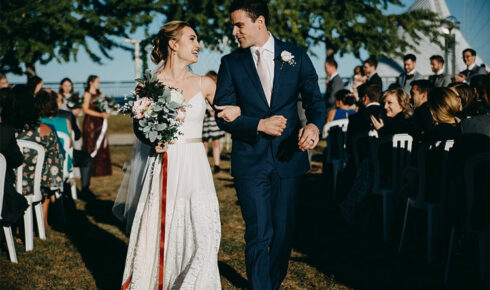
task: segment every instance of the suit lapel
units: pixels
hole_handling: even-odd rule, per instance
[[[268,106],[268,103],[264,93],[264,91],[259,78],[255,64],[253,60],[253,59],[250,48],[247,48],[243,50],[243,56],[241,59],[241,61],[245,69],[245,70],[249,76],[249,78],[257,90],[258,93],[263,102]]]
[[[272,90],[271,97],[271,108],[275,101],[276,95],[278,91],[279,85],[279,83],[281,79],[281,71],[282,73],[281,67],[283,64],[280,59],[280,55],[282,51],[282,45],[280,41],[278,39],[274,38],[274,77]]]

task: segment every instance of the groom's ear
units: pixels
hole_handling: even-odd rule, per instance
[[[257,17],[257,18],[255,22],[259,24],[264,25],[265,28],[265,20],[264,16],[261,16]]]

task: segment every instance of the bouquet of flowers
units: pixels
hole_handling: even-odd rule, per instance
[[[95,98],[95,100],[93,102],[95,106],[95,110],[98,112],[105,112],[110,114],[112,112],[118,109],[117,108],[117,107],[113,100],[110,99],[106,97],[98,96],[100,97]]]
[[[83,103],[83,99],[79,97],[80,96],[76,93],[70,93],[66,98],[66,104],[69,109],[77,109],[81,108]]]
[[[125,99],[129,100],[117,110],[121,113],[130,115],[133,119],[138,120],[138,128],[150,142],[156,145],[159,143],[169,142],[177,138],[180,133],[178,129],[182,123],[185,116],[185,107],[183,94],[180,90],[160,84],[157,79],[148,69],[144,74],[142,78],[135,80],[139,83],[136,89]]]

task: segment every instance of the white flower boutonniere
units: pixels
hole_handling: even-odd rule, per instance
[[[286,50],[285,50],[281,52],[280,57],[280,61],[282,62],[281,66],[281,70],[284,63],[290,64],[288,65],[294,66],[296,63],[294,59],[294,55],[290,52]]]

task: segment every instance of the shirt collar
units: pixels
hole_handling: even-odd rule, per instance
[[[269,33],[269,37],[265,44],[262,47],[264,50],[265,51],[272,53],[274,56],[274,38],[270,32]],[[255,52],[261,47],[256,46],[253,46],[250,48],[253,55],[255,54]]]
[[[374,105],[378,105],[379,107],[380,103],[378,102],[372,102],[368,104],[367,103],[366,108]]]
[[[415,73],[415,69],[411,70],[413,71],[407,72],[407,75],[414,75]]]
[[[338,75],[338,72],[336,72],[331,76],[330,77],[329,79],[330,81],[333,80],[334,77]]]
[[[473,70],[475,68],[476,64],[474,61],[474,63],[466,68],[469,70]]]
[[[368,79],[372,79],[370,78],[373,77],[377,72],[378,71],[374,71],[371,75],[367,74],[366,74],[368,78]]]
[[[444,65],[440,70],[436,72],[436,75],[442,75],[444,71]]]

